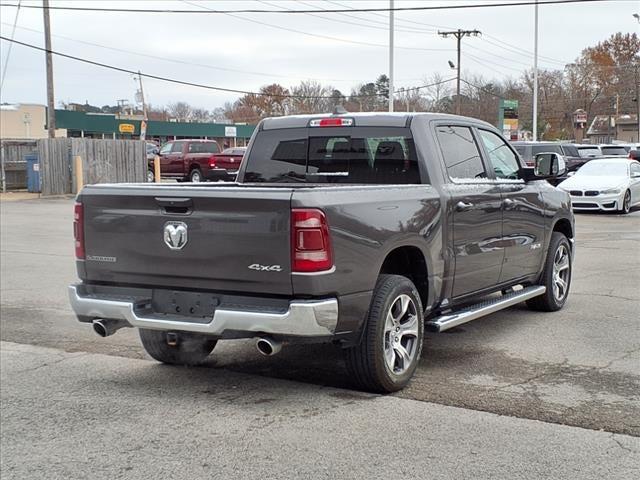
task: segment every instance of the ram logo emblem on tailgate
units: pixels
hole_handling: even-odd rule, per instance
[[[183,222],[170,221],[172,222],[166,222],[164,226],[164,241],[169,248],[173,250],[180,250],[185,246],[188,240],[188,236],[187,225]]]

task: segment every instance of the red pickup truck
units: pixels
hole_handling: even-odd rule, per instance
[[[199,182],[207,180],[234,180],[240,161],[231,169],[227,170],[227,161],[220,157],[221,149],[217,142],[212,140],[187,139],[168,142],[163,145],[159,152],[161,172],[161,178],[173,178],[179,181]],[[149,163],[147,180],[151,182],[155,181],[153,159]]]
[[[214,155],[210,161],[210,168],[218,170],[223,169],[226,171],[228,180],[234,180],[239,169],[247,147],[231,147],[224,150],[219,154]]]

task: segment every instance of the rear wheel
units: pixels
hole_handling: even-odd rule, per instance
[[[163,363],[179,365],[198,365],[203,363],[213,350],[217,342],[216,340],[206,336],[185,332],[172,332],[144,329],[139,329],[139,334],[143,347],[150,356],[156,360]]]
[[[196,168],[191,171],[191,172],[189,176],[189,180],[193,183],[197,183],[202,182],[202,174],[200,170],[201,169]]]
[[[624,195],[622,205],[620,209],[619,208],[619,212],[623,214],[627,214],[630,212],[631,208],[631,194],[630,190],[627,190]]]
[[[561,309],[564,305],[568,297],[571,280],[572,268],[571,246],[566,236],[558,232],[553,232],[543,272],[541,278],[541,285],[546,286],[546,292],[542,295],[533,298],[527,301],[527,305],[533,310],[546,311],[556,311]]]
[[[372,299],[362,340],[359,345],[346,349],[345,354],[348,370],[358,386],[366,390],[381,393],[392,392],[405,388],[416,370],[420,357],[423,339],[424,319],[420,298],[414,284],[406,277],[395,275],[380,275]]]
[[[148,183],[152,183],[155,181],[155,177],[154,172],[150,169],[148,169],[146,179]]]

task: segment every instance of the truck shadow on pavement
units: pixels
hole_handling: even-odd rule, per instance
[[[635,435],[640,435],[640,424],[634,418],[640,418],[640,379],[636,376],[604,368],[572,365],[566,360],[558,362],[533,361],[512,356],[507,352],[491,346],[502,343],[506,336],[542,327],[545,322],[553,322],[553,318],[529,310],[524,306],[516,306],[480,320],[461,326],[447,334],[426,333],[421,361],[412,381],[408,387],[394,395],[404,398],[484,411],[506,415]],[[252,342],[217,347],[207,367],[351,390],[358,395],[349,376],[339,348],[332,345],[287,345],[277,356],[265,357],[256,352]]]

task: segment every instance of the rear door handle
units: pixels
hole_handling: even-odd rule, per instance
[[[456,211],[461,212],[467,211],[473,208],[474,204],[472,203],[466,203],[462,201],[459,201],[456,205]]]

